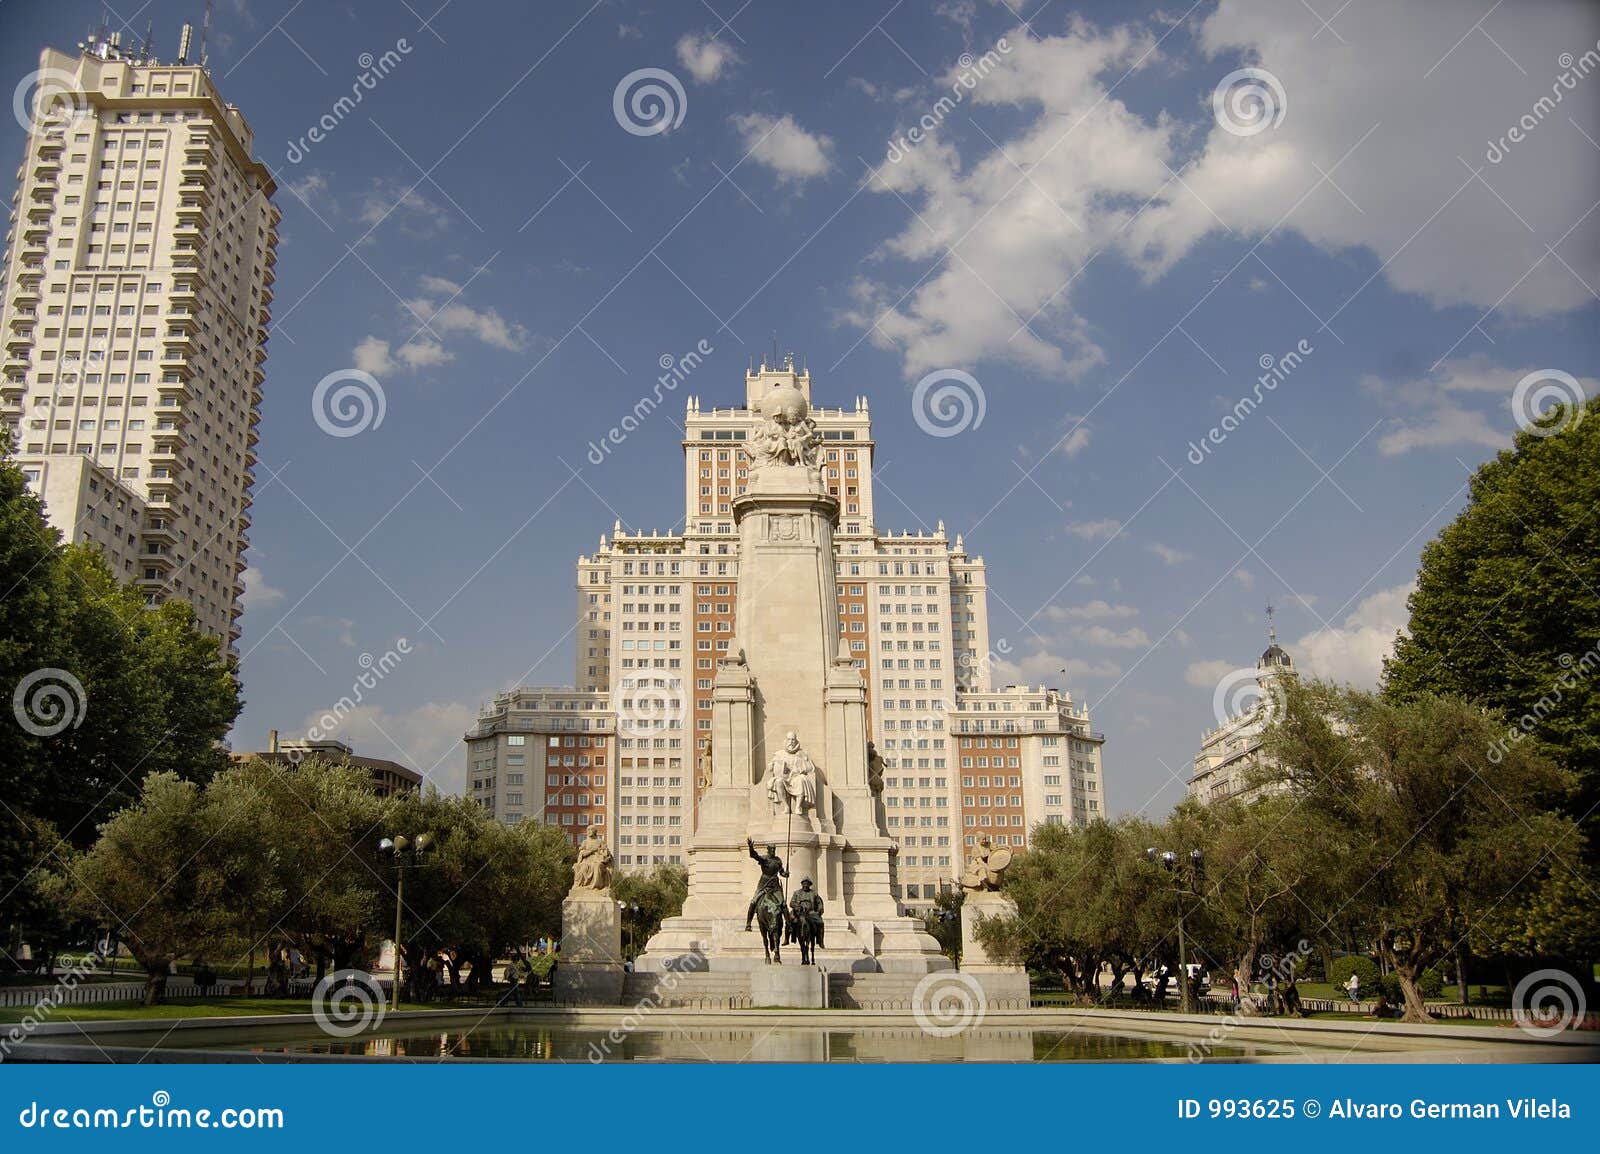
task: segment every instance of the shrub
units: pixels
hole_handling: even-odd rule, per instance
[[[1352,971],[1359,976],[1361,994],[1365,999],[1373,996],[1380,990],[1380,972],[1376,963],[1368,957],[1357,955],[1346,955],[1334,959],[1328,968],[1328,981],[1340,992],[1344,991]]]
[[[1424,998],[1433,999],[1441,996],[1444,984],[1443,975],[1437,967],[1427,967],[1420,976],[1418,984],[1420,991]]]

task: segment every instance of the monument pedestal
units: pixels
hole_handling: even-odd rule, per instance
[[[608,892],[574,889],[563,902],[560,953],[553,981],[555,1000],[566,1003],[616,1005],[621,1002],[624,980],[620,911]]]
[[[1031,992],[1027,971],[1019,965],[1000,962],[993,958],[978,937],[977,929],[983,920],[1013,917],[1018,913],[1015,903],[1001,893],[993,891],[976,891],[965,894],[961,910],[962,952],[960,972],[974,979],[982,989],[987,1010],[1017,1010],[1029,1008]]]
[[[828,1007],[827,975],[816,965],[763,965],[750,971],[750,1000],[752,1008],[788,1008],[821,1009]]]
[[[766,966],[758,934],[744,932],[748,905],[762,877],[746,839],[760,852],[772,844],[788,869],[788,895],[808,876],[824,904],[826,947],[817,951],[818,971],[925,973],[951,968],[934,939],[900,909],[894,884],[894,852],[869,776],[866,683],[839,625],[835,530],[841,509],[822,476],[822,435],[809,415],[809,378],[751,378],[750,408],[763,419],[743,446],[750,463],[747,488],[731,502],[740,556],[735,631],[712,685],[710,783],[700,798],[698,821],[688,853],[689,889],[681,916],[666,919],[635,964],[640,973],[687,969],[761,972]]]

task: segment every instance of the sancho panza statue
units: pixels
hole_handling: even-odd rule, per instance
[[[817,794],[817,767],[801,747],[796,734],[791,731],[786,736],[785,748],[774,756],[770,764],[767,783],[767,794],[775,813],[803,814],[809,809],[815,809]]]

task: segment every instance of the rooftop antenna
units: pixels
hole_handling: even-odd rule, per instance
[[[206,68],[208,63],[208,39],[212,16],[212,0],[205,0],[203,14],[203,19],[200,42],[199,63],[202,69]]]
[[[1268,627],[1267,632],[1268,634],[1269,644],[1276,644],[1277,639],[1274,621],[1274,608],[1270,601],[1266,604],[1266,612]]]
[[[153,31],[153,18],[147,20],[147,25],[139,53],[140,58],[147,61],[152,59]]]
[[[771,335],[772,346],[771,347],[771,359],[765,367],[769,369],[776,369],[778,366],[778,346],[775,329]]]
[[[187,65],[193,31],[192,24],[184,23],[181,29],[179,49],[176,63],[180,65]]]

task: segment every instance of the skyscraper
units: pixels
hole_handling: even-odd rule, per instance
[[[67,540],[101,545],[118,579],[135,582],[153,605],[173,596],[192,603],[200,626],[231,646],[237,639],[247,534],[280,211],[270,203],[275,186],[266,166],[252,157],[252,134],[239,110],[223,101],[202,63],[188,62],[188,28],[177,61],[166,63],[122,45],[117,35],[91,37],[75,55],[46,48],[40,57],[30,131],[13,201],[0,315],[6,343],[0,382],[0,419],[8,427],[17,461]]]
[[[739,597],[740,543],[732,504],[747,489],[749,460],[743,451],[763,395],[790,386],[812,402],[812,377],[790,357],[775,357],[746,373],[743,405],[708,409],[689,397],[683,423],[684,523],[671,531],[625,531],[618,522],[593,553],[578,558],[575,688],[520,688],[486,705],[477,727],[467,735],[470,794],[504,819],[570,824],[575,838],[590,824],[604,825],[622,870],[684,861],[699,815],[701,744],[712,726],[712,689],[719,659],[729,658]],[[870,737],[883,759],[887,833],[899,843],[896,895],[912,904],[929,902],[958,874],[963,850],[986,833],[998,844],[1025,848],[1032,827],[1045,823],[1080,824],[1103,815],[1102,735],[1092,731],[1087,711],[1062,690],[1020,686],[991,687],[997,656],[991,653],[985,564],[942,524],[897,533],[878,528],[874,497],[874,442],[867,399],[858,396],[848,408],[810,407],[820,435],[823,481],[840,510],[834,541],[840,642],[867,677]],[[569,795],[590,804],[574,814],[559,806]]]

